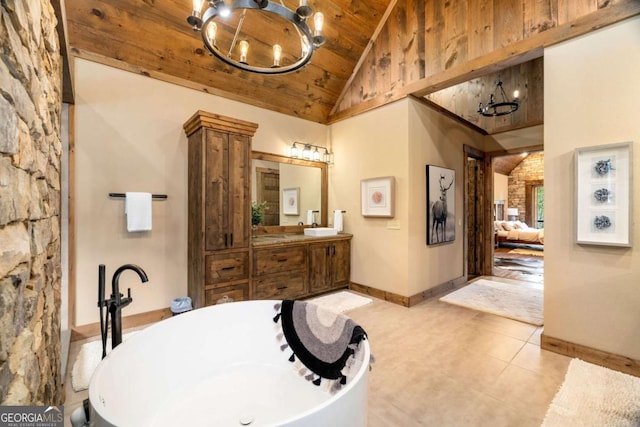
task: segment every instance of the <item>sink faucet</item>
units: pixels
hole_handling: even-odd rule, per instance
[[[121,273],[127,270],[131,270],[137,273],[143,283],[148,281],[148,277],[143,269],[136,265],[132,264],[125,264],[118,268],[115,272],[112,279],[112,291],[111,298],[107,300],[104,299],[105,284],[104,280],[105,274],[105,265],[99,265],[99,297],[98,306],[100,309],[100,317],[103,351],[102,357],[106,357],[106,345],[108,316],[111,315],[112,345],[112,349],[122,342],[122,323],[121,310],[132,302],[131,289],[128,288],[126,299],[120,292],[119,287],[119,280]],[[107,312],[103,323],[102,308],[107,307]]]

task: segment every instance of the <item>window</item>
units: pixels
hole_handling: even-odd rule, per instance
[[[544,222],[544,185],[536,185],[532,187],[533,195],[532,193],[533,203],[533,217],[532,215],[533,222],[533,226],[537,228],[543,228]]]

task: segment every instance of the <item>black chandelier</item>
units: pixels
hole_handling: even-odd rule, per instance
[[[200,31],[204,45],[211,54],[229,65],[250,72],[262,74],[283,74],[295,71],[305,66],[311,59],[313,51],[324,44],[326,38],[321,34],[325,16],[320,12],[314,14],[314,31],[312,32],[306,21],[313,13],[313,9],[307,4],[307,0],[301,0],[297,9],[293,12],[282,3],[268,0],[226,0],[209,0],[207,8],[203,11],[204,0],[193,0],[193,10],[187,21],[195,31]],[[267,33],[275,36],[273,41],[262,39]],[[249,53],[249,46],[255,46],[253,55]],[[246,31],[242,31],[245,20],[249,22],[245,27]]]
[[[503,88],[503,83],[499,77],[496,87],[496,93],[499,93],[502,99],[502,102],[496,102],[493,93],[490,96],[489,102],[485,105],[480,101],[477,112],[484,116],[490,117],[501,116],[513,113],[519,109],[519,90],[514,91],[514,97],[513,101],[508,101],[507,97]]]

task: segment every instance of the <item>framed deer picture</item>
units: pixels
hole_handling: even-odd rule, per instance
[[[427,245],[432,245],[455,241],[455,171],[447,168],[431,165],[426,165],[427,209],[427,220],[426,229]]]

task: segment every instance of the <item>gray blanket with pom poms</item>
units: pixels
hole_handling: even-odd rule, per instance
[[[351,319],[346,316],[322,308],[312,303],[302,301],[285,300],[275,305],[276,314],[273,320],[282,326],[282,333],[278,335],[278,339],[287,341],[281,345],[281,350],[285,351],[289,348],[292,352],[289,360],[294,363],[297,358],[310,372],[303,371],[305,378],[317,385],[321,384],[322,379],[332,380],[331,389],[335,391],[346,383],[348,371],[352,364],[360,343],[366,336],[365,331]]]

